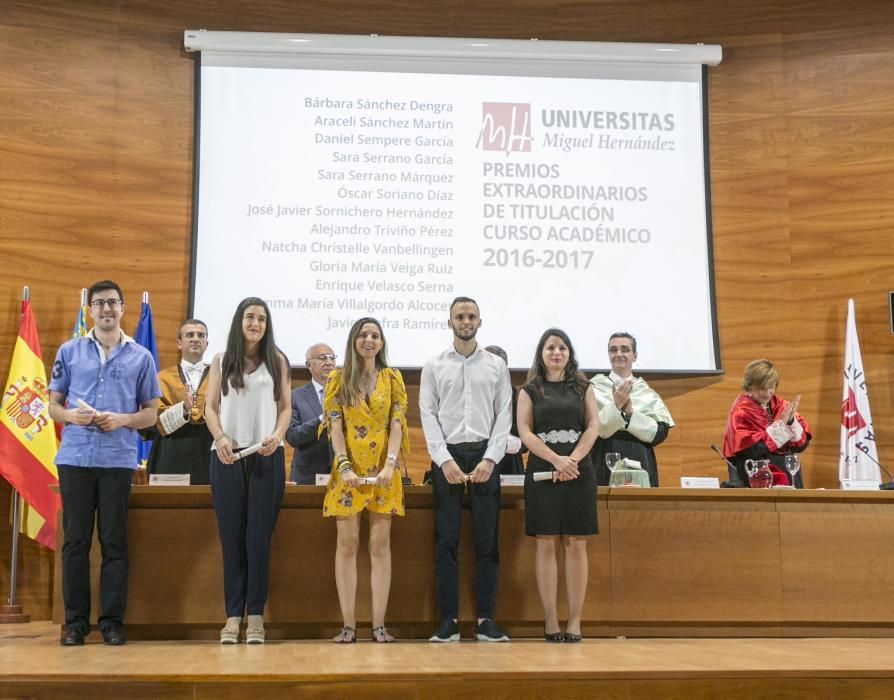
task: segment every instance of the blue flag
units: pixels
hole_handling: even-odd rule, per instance
[[[135,341],[150,352],[154,360],[156,371],[157,373],[159,364],[150,304],[144,301],[141,306],[141,313],[134,336]],[[152,441],[147,441],[138,436],[137,439],[137,465],[145,465],[147,459],[151,449]]]

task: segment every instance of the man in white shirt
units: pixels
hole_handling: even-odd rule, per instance
[[[324,388],[330,373],[336,366],[336,356],[331,347],[323,343],[317,343],[306,350],[306,364],[311,374],[310,382],[292,391],[291,397],[292,417],[285,439],[294,449],[289,480],[298,484],[311,485],[315,483],[315,474],[330,474],[333,458],[327,432],[318,435],[320,425],[322,421],[322,400]]]
[[[150,431],[155,438],[147,463],[148,474],[189,474],[192,485],[209,483],[210,450],[212,440],[204,421],[204,409],[209,367],[203,360],[208,346],[207,324],[197,319],[188,319],[182,322],[178,330],[177,345],[182,357],[178,364],[161,370],[158,375],[162,396],[159,404],[157,422]]]
[[[432,463],[433,505],[435,524],[435,576],[441,624],[429,639],[434,642],[458,641],[458,550],[463,494],[468,482],[476,553],[476,597],[477,615],[476,638],[482,641],[507,641],[508,637],[493,621],[499,564],[498,533],[500,502],[499,472],[494,466],[503,458],[511,425],[511,387],[508,369],[502,360],[477,344],[476,337],[481,321],[477,303],[469,297],[458,297],[451,303],[449,324],[454,336],[452,347],[427,362],[422,371],[420,387],[420,409],[422,426]]]

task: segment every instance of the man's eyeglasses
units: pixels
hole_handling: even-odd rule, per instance
[[[328,360],[333,362],[337,359],[337,355],[333,353],[334,354],[323,354],[312,357],[308,359],[324,362]]]
[[[97,310],[101,310],[104,306],[108,306],[110,310],[114,310],[122,306],[123,302],[119,299],[94,299],[90,304],[90,306]]]

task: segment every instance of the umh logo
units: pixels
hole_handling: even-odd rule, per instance
[[[508,156],[510,152],[530,152],[532,148],[532,141],[530,111],[530,103],[505,103],[483,102],[482,107],[483,118],[480,132],[476,146],[486,151],[502,151]]]

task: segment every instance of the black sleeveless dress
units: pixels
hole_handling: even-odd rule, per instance
[[[589,454],[579,462],[580,477],[567,482],[533,481],[533,474],[542,471],[553,471],[552,465],[530,452],[528,460],[525,484],[525,527],[527,535],[565,535],[582,536],[596,534],[598,530],[596,511],[596,477]],[[546,445],[557,454],[565,456],[572,453],[577,443],[574,433],[580,435],[584,429],[584,400],[565,382],[545,382],[543,397],[531,384],[523,387],[533,403],[533,432],[539,435]]]

